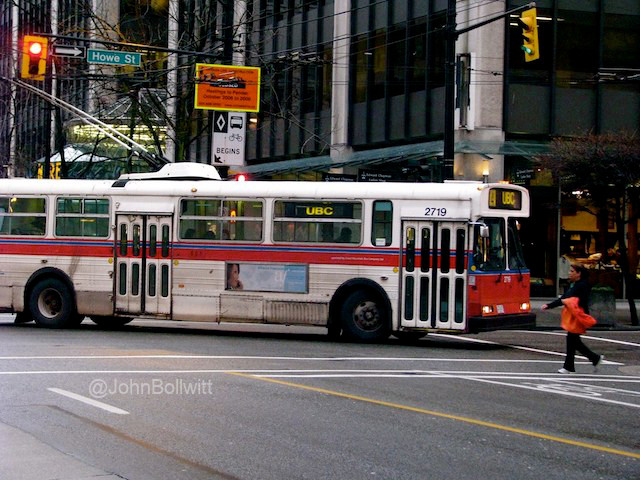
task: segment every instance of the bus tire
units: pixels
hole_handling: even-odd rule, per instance
[[[382,340],[388,338],[390,332],[390,328],[387,310],[380,298],[376,295],[366,290],[356,290],[347,297],[341,307],[341,315],[342,325],[345,336],[354,340],[370,342]]]
[[[38,325],[49,328],[64,328],[76,325],[78,324],[75,304],[71,290],[66,283],[56,278],[47,278],[37,283],[31,291],[29,299],[29,307],[34,320]]]
[[[342,328],[339,323],[340,322],[332,322],[334,321],[330,322],[327,328],[327,334],[329,339],[335,341],[340,340],[340,339],[342,332]]]
[[[131,322],[134,318],[126,317],[102,316],[90,316],[91,320],[96,324],[102,327],[107,328],[116,328],[121,327]]]

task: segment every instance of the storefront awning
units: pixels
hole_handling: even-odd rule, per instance
[[[265,163],[243,167],[230,167],[234,171],[240,171],[258,177],[283,173],[297,173],[311,171],[327,171],[334,168],[366,166],[373,166],[412,160],[435,161],[443,155],[443,141],[438,141],[397,146],[354,152],[342,158],[332,158],[328,155]],[[548,152],[548,144],[543,142],[487,141],[462,141],[455,145],[455,153],[477,154],[489,157],[492,155],[515,155],[531,157]]]

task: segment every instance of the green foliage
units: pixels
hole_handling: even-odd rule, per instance
[[[596,284],[598,285],[593,286],[590,293],[595,294],[597,293],[602,294],[609,294],[613,295],[614,294],[614,290],[612,287],[600,284]]]

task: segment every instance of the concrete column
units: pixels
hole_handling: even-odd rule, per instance
[[[10,84],[10,98],[8,108],[9,135],[10,135],[8,164],[6,165],[7,171],[7,178],[12,178],[16,176],[16,156],[17,142],[15,130],[15,118],[16,110],[15,106],[16,98],[16,85]],[[19,72],[20,67],[18,64],[18,33],[18,24],[19,12],[17,2],[13,2],[11,9],[11,24],[12,28],[11,37],[11,59],[10,63],[13,67],[15,72]]]
[[[171,162],[175,162],[175,138],[176,132],[175,128],[177,107],[178,53],[169,53],[167,61],[168,72],[167,77],[167,95],[166,118],[167,116],[166,131],[165,149],[164,156]],[[178,19],[179,11],[179,0],[169,0],[168,28],[168,48],[177,48],[178,43],[179,27]]]
[[[456,117],[457,141],[476,141],[480,145],[484,142],[495,144],[504,141],[504,132],[502,128],[504,69],[504,18],[460,35],[457,45],[457,53],[471,53],[470,105],[468,113],[470,120],[465,127],[459,128],[459,110]],[[457,154],[456,159],[456,179],[473,180],[482,180],[485,172],[488,182],[495,182],[504,179],[504,156],[491,154],[489,160],[485,156],[474,154]],[[460,29],[474,24],[480,19],[485,19],[503,12],[505,8],[505,2],[501,0],[492,3],[475,6],[474,2],[466,1],[459,4],[457,22]]]
[[[333,53],[332,88],[331,113],[332,118],[331,127],[331,158],[343,158],[352,151],[348,143],[349,97],[349,79],[351,20],[351,0],[334,1],[334,13],[333,20],[334,30]]]

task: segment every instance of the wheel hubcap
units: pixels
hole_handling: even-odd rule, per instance
[[[369,331],[374,330],[379,327],[380,321],[380,313],[376,304],[371,301],[366,301],[357,305],[354,311],[354,319],[357,325],[364,330],[368,330]]]
[[[48,288],[42,291],[38,299],[38,309],[42,315],[48,318],[54,318],[61,312],[63,303],[60,293],[56,290]]]

